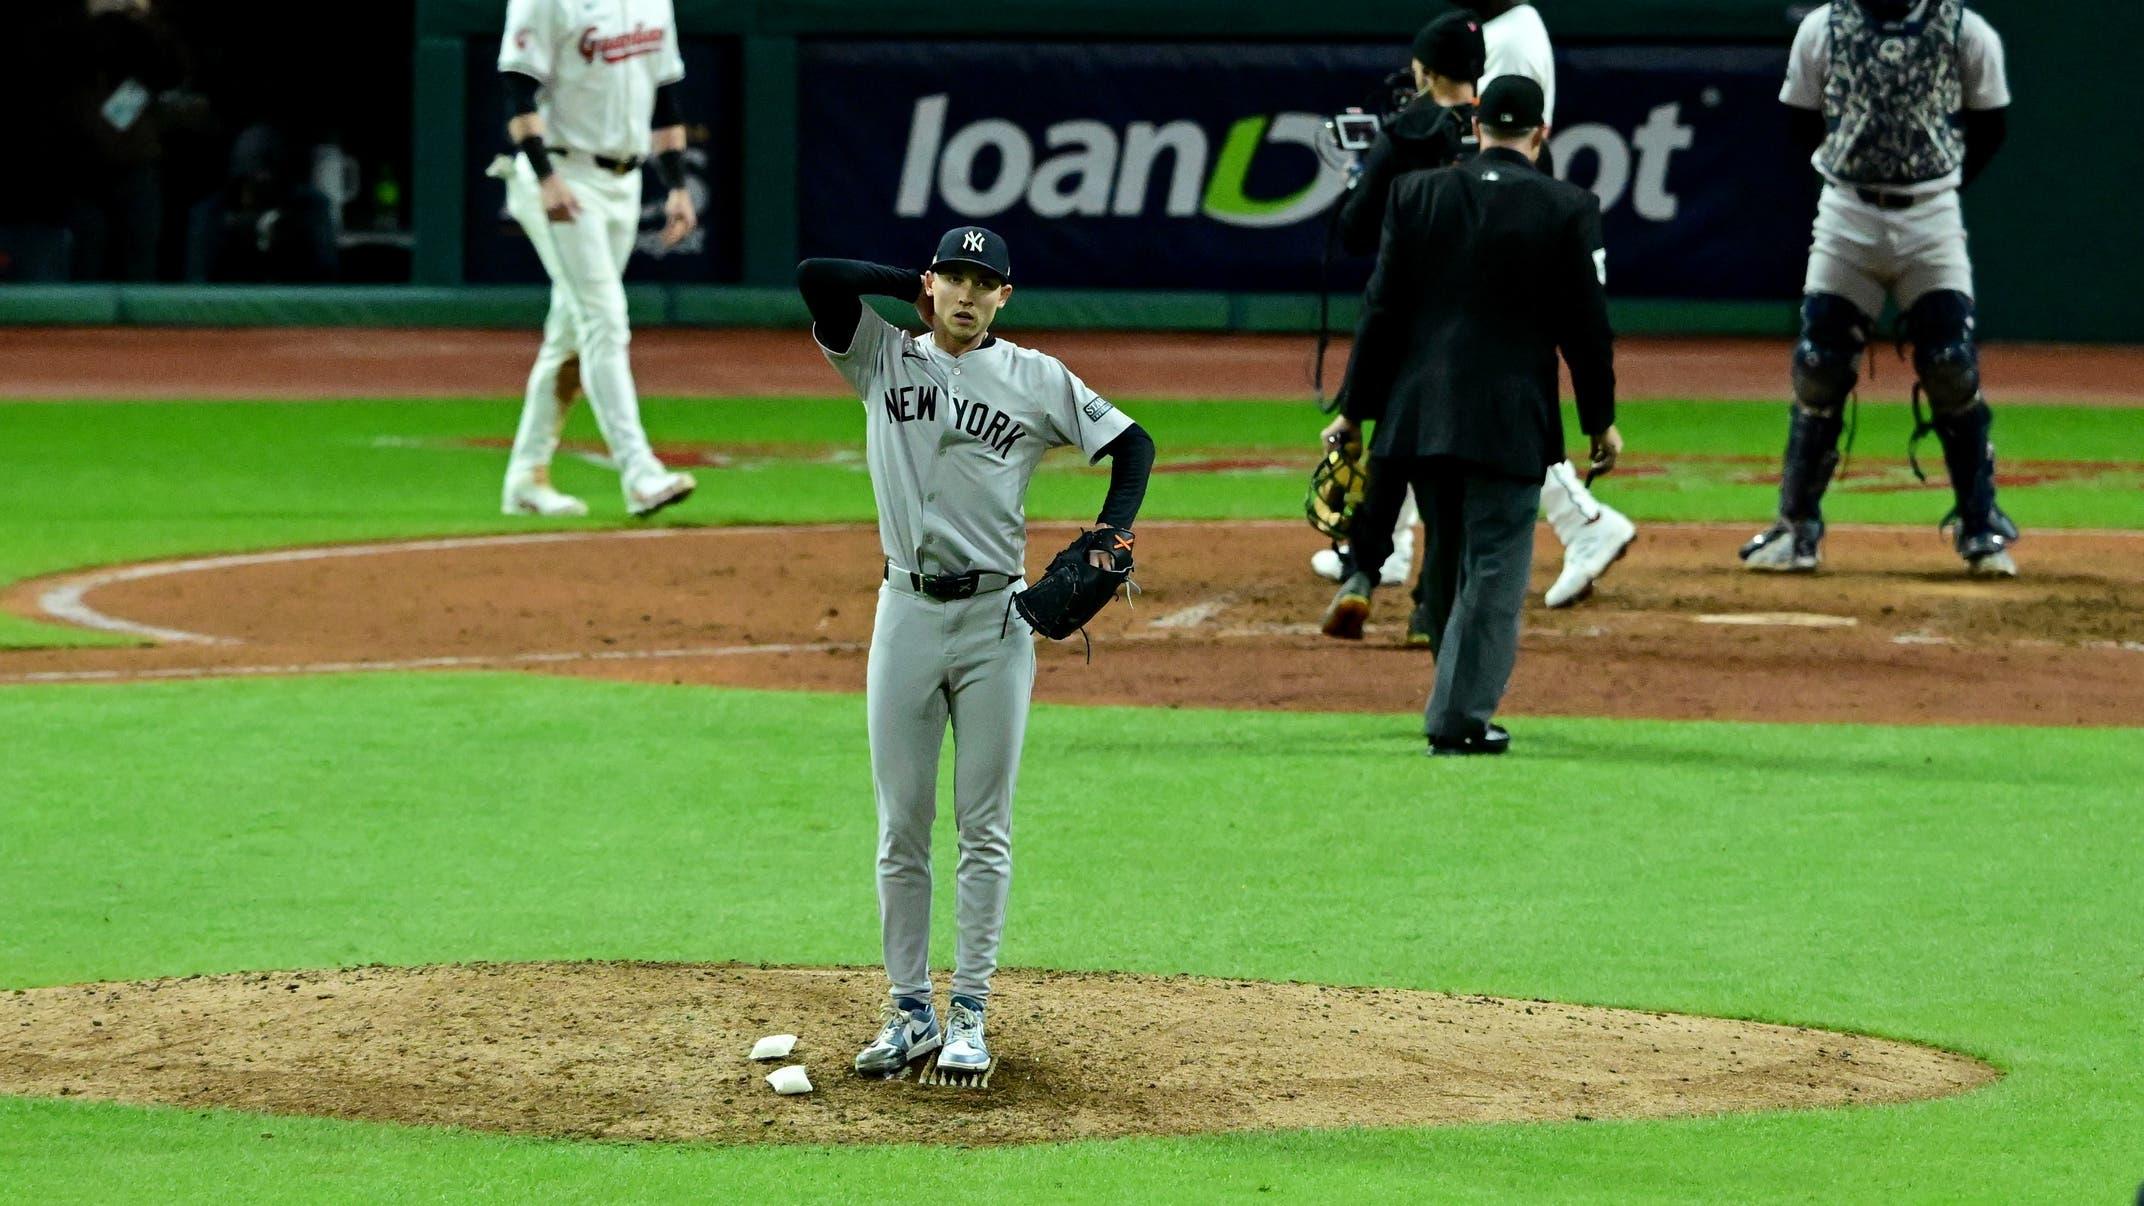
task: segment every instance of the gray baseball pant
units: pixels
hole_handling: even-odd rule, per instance
[[[1035,652],[1029,628],[1015,611],[1008,616],[1010,593],[1024,584],[959,600],[939,601],[918,593],[898,571],[880,589],[867,672],[869,740],[878,818],[877,874],[884,960],[893,997],[930,995],[931,846],[941,749],[949,720],[955,743],[955,812],[959,853],[956,882],[958,936],[953,992],[986,1001],[996,966],[1011,874],[1011,810],[1035,674]]]

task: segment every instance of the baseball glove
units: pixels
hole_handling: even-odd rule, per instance
[[[1082,629],[1127,582],[1133,566],[1133,533],[1126,529],[1103,527],[1082,533],[1052,559],[1045,574],[1029,588],[1016,594],[1011,602],[1031,628],[1054,640],[1063,639]],[[1110,564],[1107,568],[1093,565],[1088,555],[1096,550],[1106,553]]]
[[[1353,515],[1364,499],[1369,478],[1362,456],[1363,448],[1358,441],[1341,445],[1331,445],[1312,473],[1305,509],[1310,524],[1321,533],[1336,541],[1347,539]]]

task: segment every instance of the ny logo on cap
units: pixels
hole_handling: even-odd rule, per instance
[[[983,232],[979,230],[971,230],[964,235],[962,243],[963,250],[971,252],[982,252],[985,248],[985,238]]]

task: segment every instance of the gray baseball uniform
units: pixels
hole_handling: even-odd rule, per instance
[[[1031,631],[1010,605],[1009,590],[1021,588],[1026,534],[1023,499],[1035,467],[1049,448],[1075,444],[1092,460],[1133,423],[1054,358],[995,337],[955,358],[929,337],[906,333],[864,306],[846,352],[821,348],[866,406],[866,449],[887,569],[877,607],[867,675],[868,730],[879,824],[878,877],[884,956],[893,997],[928,997],[932,830],[941,746],[950,719],[955,741],[955,817],[958,830],[956,993],[985,1001],[997,958],[1011,871],[1011,809],[1035,671]],[[925,591],[928,578],[980,571],[972,597],[940,599]]]

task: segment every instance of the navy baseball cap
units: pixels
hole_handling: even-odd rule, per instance
[[[1502,130],[1523,131],[1541,126],[1544,121],[1545,97],[1540,84],[1526,76],[1502,75],[1491,81],[1482,94],[1477,109],[1477,116],[1482,125]]]
[[[965,226],[951,229],[941,239],[931,265],[933,271],[947,264],[962,263],[987,269],[1009,282],[1011,278],[1008,247],[1002,237],[987,229],[977,226]]]
[[[1413,57],[1429,71],[1449,79],[1471,82],[1478,80],[1485,65],[1485,45],[1479,21],[1473,13],[1463,10],[1444,14],[1424,26],[1417,35],[1412,46]]]

